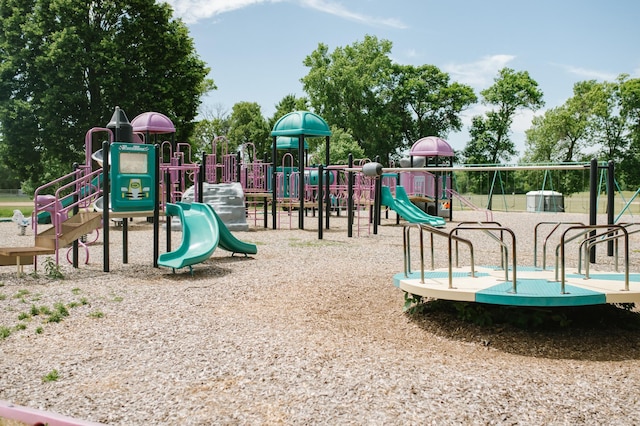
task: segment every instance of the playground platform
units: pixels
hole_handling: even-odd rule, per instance
[[[404,273],[396,274],[393,278],[394,285],[408,293],[425,297],[449,300],[516,306],[561,307],[592,305],[610,303],[640,303],[640,274],[630,274],[629,280],[631,284],[626,289],[624,273],[592,273],[588,279],[575,271],[567,272],[563,291],[561,282],[556,280],[554,270],[546,270],[530,267],[519,267],[515,286],[511,281],[505,281],[505,271],[499,267],[481,266],[476,268],[473,277],[467,268],[453,268],[450,284],[448,268],[424,272],[424,282],[420,272],[414,272],[405,277]]]

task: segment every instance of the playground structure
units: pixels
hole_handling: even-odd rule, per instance
[[[518,265],[516,236],[510,229],[492,221],[467,223],[462,222],[447,232],[425,223],[405,225],[403,235],[404,271],[393,276],[393,284],[408,294],[439,299],[517,306],[535,306],[539,307],[578,306],[611,303],[640,303],[640,273],[630,274],[629,253],[629,235],[640,231],[640,223],[615,223],[613,208],[608,209],[607,224],[597,224],[596,203],[598,191],[596,183],[599,169],[605,169],[608,173],[608,205],[613,207],[613,163],[600,167],[594,159],[590,166],[591,183],[589,223],[541,222],[536,225],[533,238],[534,244],[534,267],[523,267]],[[483,238],[495,241],[500,255],[499,266],[475,266],[474,248],[469,234],[481,234]],[[590,273],[589,264],[595,262],[596,246],[607,243],[608,256],[615,256],[615,272],[601,273]],[[448,264],[446,268],[434,268],[434,238],[444,238],[448,248],[447,254]],[[419,235],[419,249],[420,267],[419,272],[412,271],[411,233],[415,229]],[[555,246],[555,269],[546,269],[547,247],[556,231],[561,235]],[[578,250],[578,264],[576,270],[569,271],[565,261],[568,250]],[[549,225],[553,226],[543,240],[542,255],[542,267],[538,266],[538,241],[543,228]],[[428,234],[431,245],[431,270],[425,270],[425,234]],[[459,245],[467,246],[470,264],[461,268],[459,261]],[[622,272],[619,266],[619,243],[623,241]]]
[[[78,268],[79,248],[96,240],[86,241],[87,234],[99,235],[98,229],[103,228],[104,271],[109,272],[109,226],[101,226],[111,219],[118,219],[122,222],[123,263],[127,263],[128,219],[136,217],[150,218],[154,225],[153,260],[154,267],[165,265],[159,264],[159,211],[168,205],[168,215],[179,211],[171,203],[179,198],[187,181],[198,181],[199,165],[183,164],[184,151],[173,152],[174,141],[165,141],[161,144],[151,144],[144,141],[157,141],[159,135],[172,134],[175,129],[167,117],[159,113],[144,113],[130,123],[123,112],[117,106],[111,121],[105,128],[96,127],[89,130],[85,137],[85,164],[75,164],[72,172],[36,189],[31,224],[35,237],[34,247],[0,247],[0,265],[16,265],[18,274],[22,274],[25,263],[37,266],[36,256],[54,254],[58,265],[60,250],[72,244],[66,257]],[[233,253],[254,254],[258,251],[253,245],[234,240],[213,211],[206,218],[218,236],[205,243],[210,248],[209,255],[217,248],[219,235],[223,235],[227,244],[219,245]],[[201,249],[193,240],[183,238],[180,248],[172,253],[174,260],[179,259],[180,267],[188,267],[207,258],[193,254]],[[172,254],[170,221],[167,221],[167,252]],[[188,220],[183,222],[183,237],[191,234]],[[169,152],[167,161],[163,161],[160,154],[161,145]],[[41,232],[37,227],[45,222],[52,224]],[[175,264],[169,262],[166,266],[176,269]],[[202,225],[197,221],[196,234]]]
[[[123,262],[127,263],[127,221],[133,217],[151,218],[154,226],[153,265],[178,269],[202,262],[219,246],[234,253],[255,254],[255,247],[230,238],[225,224],[217,213],[201,207],[204,185],[239,184],[245,201],[246,215],[257,226],[261,215],[264,228],[268,227],[269,206],[273,229],[280,228],[287,218],[289,228],[293,227],[291,211],[298,209],[298,228],[302,229],[307,211],[318,215],[318,236],[322,239],[322,228],[329,228],[329,219],[332,211],[339,215],[346,210],[349,237],[355,224],[357,231],[378,227],[382,206],[387,207],[411,224],[407,227],[440,236],[446,219],[453,220],[453,199],[462,198],[452,187],[454,170],[487,171],[487,167],[452,167],[453,151],[446,141],[435,137],[422,138],[411,147],[407,167],[383,169],[381,165],[365,159],[341,165],[328,165],[329,127],[320,116],[304,111],[297,111],[284,116],[273,126],[272,163],[258,159],[255,146],[249,142],[232,151],[225,137],[213,138],[210,155],[203,153],[201,164],[193,162],[190,144],[174,142],[175,127],[165,115],[153,112],[141,114],[130,123],[117,107],[112,120],[105,128],[90,128],[85,137],[85,164],[75,166],[73,172],[37,189],[32,223],[36,236],[35,247],[0,248],[0,264],[17,265],[20,274],[23,265],[33,263],[36,255],[55,254],[57,263],[59,251],[71,244],[67,257],[72,256],[76,268],[84,237],[113,218],[122,222]],[[183,229],[183,239],[178,250],[171,251],[171,221],[167,221],[167,253],[159,254],[159,210],[180,218]],[[328,166],[306,167],[306,137],[325,137]],[[618,235],[615,239],[607,238],[609,251],[626,232],[636,232],[631,225],[616,229],[611,208],[607,234]],[[109,269],[109,227],[104,227],[104,271]],[[43,232],[36,231],[44,212],[51,218],[52,226]],[[484,224],[494,223],[490,210],[485,210]],[[185,204],[182,199],[191,190],[192,204]],[[513,293],[516,288],[516,266],[513,262]],[[597,173],[592,171],[592,189],[597,183]],[[484,233],[496,232],[485,225]],[[552,171],[553,165],[538,168]],[[559,166],[555,169],[565,169],[570,166]],[[502,242],[501,249],[507,251]]]

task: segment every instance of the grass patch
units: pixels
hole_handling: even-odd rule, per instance
[[[60,376],[58,371],[55,369],[49,372],[49,373],[42,377],[42,382],[44,383],[57,381],[58,380]]]

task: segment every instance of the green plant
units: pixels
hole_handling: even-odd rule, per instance
[[[55,263],[52,257],[47,257],[44,262],[44,266],[47,277],[54,279],[64,279],[64,275],[62,273],[60,269],[60,265]]]
[[[0,301],[5,300],[7,296],[4,294],[0,294]]]
[[[38,314],[47,315],[51,315],[52,312],[51,309],[45,306],[42,306],[38,308]]]
[[[43,328],[40,326],[36,328],[35,331],[36,334],[42,334],[43,332]]]
[[[76,288],[78,287],[71,289],[72,294],[77,295],[81,292],[80,288]]]
[[[99,319],[97,318],[102,318],[104,317],[104,313],[100,311],[94,311],[89,313],[89,317]]]
[[[11,329],[7,327],[3,326],[0,326],[0,340],[2,340],[10,336],[11,332]]]
[[[55,369],[54,369],[51,371],[46,375],[42,377],[42,379],[43,383],[57,381],[59,378],[59,372]]]
[[[54,310],[50,315],[47,321],[50,322],[54,322],[58,323],[58,322],[62,321],[63,318],[69,316],[69,312],[67,308],[64,304],[58,302],[54,304]]]
[[[13,298],[18,299],[23,299],[24,301],[24,296],[25,296],[31,293],[28,290],[24,289],[20,289],[13,297]]]
[[[411,315],[419,313],[422,311],[423,297],[418,295],[411,294],[407,292],[404,292],[404,300],[403,311]]]
[[[27,325],[23,323],[18,323],[15,327],[15,329],[16,331],[21,330],[25,330],[27,327]]]
[[[18,320],[23,320],[28,319],[32,316],[30,314],[26,312],[23,312],[18,315]]]

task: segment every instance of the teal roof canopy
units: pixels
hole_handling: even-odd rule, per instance
[[[299,145],[299,140],[298,136],[276,136],[276,150],[297,150]],[[304,142],[304,149],[308,150],[309,146],[305,139]],[[270,147],[273,148],[273,143]]]
[[[285,115],[278,120],[271,131],[271,136],[297,136],[301,135],[314,137],[319,136],[331,136],[331,132],[328,125],[325,120],[316,114],[306,111],[295,111]]]

